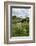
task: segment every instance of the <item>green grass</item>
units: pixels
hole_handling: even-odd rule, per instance
[[[20,36],[18,37],[23,36],[29,36],[29,22],[25,21],[26,22],[18,22],[20,23],[16,22],[18,20],[15,20],[15,23],[12,23],[12,28],[11,33],[11,37],[14,36],[12,37],[17,37]]]
[[[12,34],[11,32],[12,36],[16,37],[17,36],[28,36],[29,34],[29,24],[27,23],[15,23],[17,24],[12,24]]]

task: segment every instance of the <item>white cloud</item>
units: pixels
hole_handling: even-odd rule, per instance
[[[30,14],[30,9],[18,8],[12,8],[12,16],[16,15],[16,16],[20,17],[21,15],[23,17],[31,15]]]

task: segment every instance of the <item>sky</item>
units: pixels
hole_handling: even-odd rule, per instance
[[[25,16],[29,17],[30,16],[30,12],[31,10],[30,9],[20,8],[12,8],[12,16],[23,17],[27,17]]]

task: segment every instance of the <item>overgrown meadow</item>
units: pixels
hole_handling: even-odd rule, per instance
[[[21,18],[16,16],[12,16],[12,23],[11,34],[11,38],[12,36],[15,37],[25,36],[29,36],[29,17]]]

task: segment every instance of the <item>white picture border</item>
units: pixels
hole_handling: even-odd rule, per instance
[[[23,41],[28,40],[33,40],[33,5],[28,5],[24,4],[26,5],[21,4],[23,5],[19,4],[20,5],[16,4],[9,4],[8,7],[8,20],[9,24],[8,22],[8,28],[9,30],[8,31],[9,41],[14,41],[25,40]],[[29,30],[30,36],[26,37],[14,37],[10,38],[10,6],[22,6],[20,7],[25,6],[30,6],[31,8],[31,12],[29,25]]]

